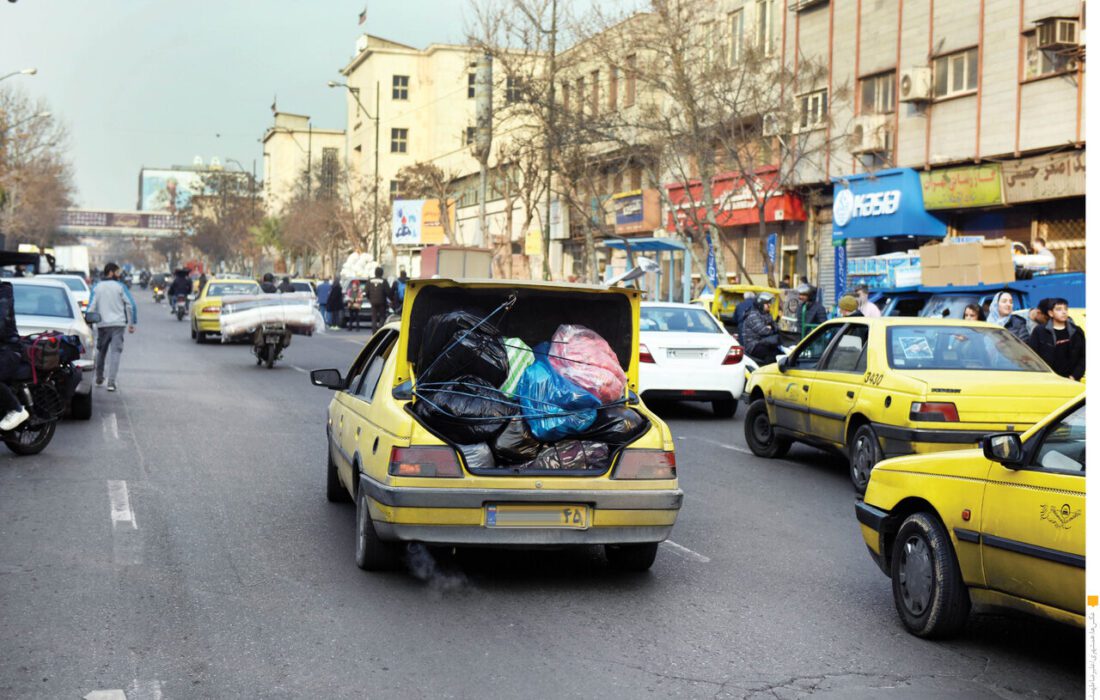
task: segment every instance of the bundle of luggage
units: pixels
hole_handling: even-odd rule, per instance
[[[424,424],[458,447],[471,470],[502,468],[513,470],[606,470],[618,448],[634,440],[649,427],[647,419],[623,403],[627,378],[615,353],[603,337],[582,325],[561,324],[551,338],[532,347],[517,337],[505,337],[495,325],[462,310],[433,316],[426,325],[416,360],[416,399],[412,408]]]
[[[294,334],[310,335],[324,331],[324,322],[313,296],[308,293],[291,293],[230,296],[224,298],[220,315],[221,336],[224,342],[245,335],[251,335],[257,328],[275,326],[284,328]]]

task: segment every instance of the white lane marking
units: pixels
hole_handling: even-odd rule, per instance
[[[84,696],[84,700],[127,700],[126,693],[121,689],[112,689],[108,690],[95,690],[90,692]]]
[[[103,434],[105,440],[111,439],[118,440],[120,439],[118,426],[118,422],[116,413],[112,412],[105,415],[102,419]]]
[[[158,680],[142,680],[134,679],[125,693],[126,700],[162,700],[163,696],[162,689],[162,682]]]
[[[732,445],[704,437],[700,437],[695,438],[695,439],[720,447],[726,449],[745,454],[751,455],[753,454],[750,449],[736,445]]]
[[[124,480],[109,480],[108,488],[111,510],[112,525],[117,528],[120,523],[127,523],[133,530],[137,529],[135,516],[130,504],[127,485]]]
[[[690,559],[703,563],[708,563],[712,560],[704,555],[698,553],[670,540],[665,540],[662,544],[666,545],[671,548],[675,552]]]
[[[301,373],[308,374],[309,372],[310,371],[295,365],[289,364],[287,366],[294,370],[299,372]]]

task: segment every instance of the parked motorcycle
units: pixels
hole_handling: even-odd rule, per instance
[[[273,368],[276,361],[282,357],[282,351],[291,344],[291,333],[284,324],[269,324],[265,323],[253,333],[253,352],[257,358],[257,365],[265,364],[269,369]]]
[[[178,321],[182,321],[187,312],[188,303],[188,299],[186,295],[178,295],[175,300],[174,313]]]
[[[69,347],[57,336],[40,336],[37,342],[26,338],[28,361],[17,376],[9,385],[16,397],[31,415],[28,419],[11,431],[0,432],[0,438],[12,453],[23,456],[38,454],[52,441],[58,422],[64,413],[68,402],[82,378],[82,371],[71,363],[80,352]]]

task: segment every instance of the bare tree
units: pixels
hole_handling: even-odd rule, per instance
[[[189,201],[180,211],[181,226],[188,235],[188,244],[217,263],[225,261],[238,268],[255,267],[257,257],[261,251],[250,230],[262,220],[263,212],[255,198],[255,190],[244,173],[229,171],[210,171],[197,178],[197,185]]]

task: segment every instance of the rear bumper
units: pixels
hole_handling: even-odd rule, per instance
[[[880,445],[886,457],[890,457],[939,451],[965,449],[975,447],[984,436],[997,431],[989,430],[960,430],[898,427],[874,422],[872,426],[880,439]]]
[[[710,371],[702,372],[699,368],[681,369],[662,367],[641,367],[639,378],[640,393],[661,398],[681,398],[701,400],[739,399],[743,391],[745,383],[745,370],[743,362],[733,365],[715,367]],[[683,392],[692,392],[712,395],[705,398],[677,395]]]
[[[421,542],[444,545],[521,546],[547,546],[659,542],[668,538],[683,500],[681,489],[653,490],[559,490],[395,488],[361,475],[358,487],[366,490],[376,530],[383,539]],[[590,526],[584,529],[528,527],[506,528],[485,526],[485,508],[486,504],[573,504],[588,505],[590,509]]]
[[[220,317],[215,316],[211,318],[197,317],[196,316],[195,325],[197,331],[211,333],[220,333]]]
[[[75,394],[86,395],[92,391],[94,370],[94,361],[90,360],[76,360],[73,364],[77,369],[81,370],[82,376],[75,390]]]

